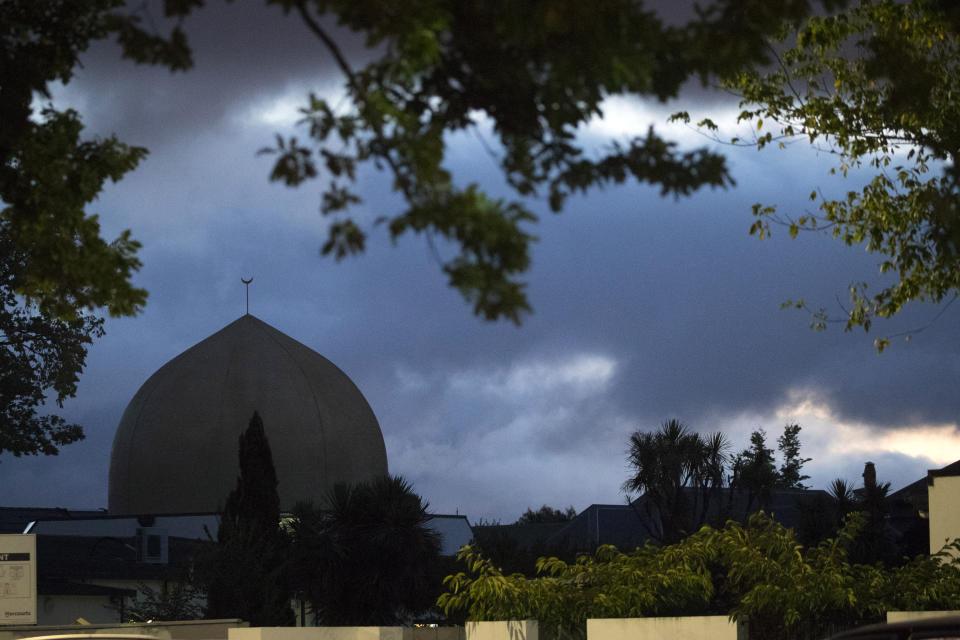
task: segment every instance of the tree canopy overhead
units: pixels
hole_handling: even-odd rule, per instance
[[[0,220],[15,249],[23,254],[23,268],[17,291],[42,312],[69,320],[84,310],[107,309],[111,315],[133,315],[146,301],[146,291],[132,285],[131,278],[141,265],[135,254],[140,246],[126,230],[111,242],[101,237],[98,217],[86,210],[109,180],[116,182],[146,156],[145,148],[128,145],[111,136],[105,139],[83,139],[81,115],[72,109],[58,110],[51,100],[50,83],[70,81],[81,55],[93,42],[114,37],[123,47],[123,55],[139,63],[160,64],[179,71],[192,66],[183,32],[175,27],[166,39],[141,28],[139,14],[119,14],[124,0],[93,0],[77,3],[46,0],[6,0],[0,6],[0,171]],[[191,2],[166,1],[167,16],[181,15]]]
[[[814,2],[793,0],[773,4],[759,0],[715,0],[685,24],[673,27],[636,0],[616,0],[590,5],[574,0],[549,2],[424,0],[391,10],[380,3],[343,0],[275,0],[286,10],[297,14],[331,54],[344,75],[348,107],[338,110],[313,94],[303,112],[311,144],[279,138],[270,152],[278,154],[272,178],[296,186],[325,172],[329,183],[322,197],[322,212],[335,215],[323,251],[339,258],[364,250],[366,232],[347,212],[361,197],[351,190],[359,166],[368,163],[392,173],[394,188],[405,198],[405,210],[380,216],[394,239],[408,231],[441,238],[454,245],[455,256],[440,261],[450,283],[473,303],[475,313],[488,319],[509,318],[517,323],[530,308],[523,281],[536,219],[528,204],[529,197],[546,196],[553,211],[559,211],[570,194],[630,179],[659,186],[663,195],[683,196],[705,186],[721,187],[733,184],[723,157],[705,148],[685,152],[653,131],[625,140],[613,140],[602,150],[588,151],[577,137],[578,128],[601,115],[605,98],[621,95],[665,100],[676,96],[685,81],[725,77],[751,66],[770,62],[765,39],[783,23],[807,17]],[[510,200],[492,199],[479,185],[450,174],[443,162],[449,134],[488,125],[498,139],[497,163],[516,196]],[[343,26],[366,35],[368,46],[377,51],[374,60],[361,67],[354,67],[320,17],[334,15]],[[831,9],[842,2],[826,0],[822,4]]]
[[[616,0],[590,5],[574,0],[548,2],[421,0],[395,7],[370,0],[266,0],[302,20],[341,71],[347,100],[337,108],[312,95],[303,108],[306,140],[277,139],[272,178],[293,186],[318,177],[325,183],[321,208],[331,221],[323,252],[339,257],[362,251],[368,230],[351,214],[358,172],[366,165],[386,170],[404,203],[378,217],[395,240],[408,232],[427,236],[451,285],[461,291],[481,318],[519,321],[530,308],[524,284],[536,222],[530,199],[541,196],[558,212],[570,195],[630,180],[656,185],[664,195],[684,196],[700,188],[733,184],[724,156],[708,149],[683,150],[655,131],[588,149],[577,133],[603,111],[604,100],[614,96],[658,100],[676,97],[686,82],[727,80],[745,99],[744,119],[781,122],[783,135],[799,134],[837,150],[840,173],[860,166],[877,172],[867,186],[837,199],[814,192],[820,213],[788,217],[791,231],[829,228],[844,241],[876,251],[893,283],[868,296],[864,283],[853,284],[847,326],[869,328],[874,317],[890,317],[911,300],[942,301],[955,295],[960,285],[960,225],[957,221],[956,108],[951,88],[957,77],[958,17],[948,1],[864,1],[840,14],[844,0],[711,0],[685,22],[668,22],[639,0]],[[70,81],[81,54],[94,42],[116,38],[128,59],[184,71],[193,63],[180,22],[204,0],[163,0],[164,14],[177,24],[161,35],[125,9],[124,0],[6,0],[0,4],[0,230],[22,257],[13,305],[69,322],[94,309],[131,316],[145,304],[146,292],[134,284],[139,245],[128,230],[106,239],[90,206],[105,185],[137,167],[147,151],[114,138],[84,138],[81,114],[52,103],[50,83]],[[466,176],[452,175],[444,162],[451,134],[477,129],[494,132],[496,161],[513,194],[507,199],[493,198]],[[346,29],[366,36],[366,62],[352,61],[341,43]],[[767,38],[795,34],[796,46],[777,58]],[[758,204],[755,232],[766,233],[777,210]],[[807,18],[821,8],[831,17]],[[67,363],[79,374],[82,358]]]
[[[948,1],[863,1],[842,12],[845,0],[712,0],[685,22],[668,22],[641,1],[619,0],[587,6],[573,0],[549,2],[420,0],[396,10],[365,0],[266,0],[299,17],[342,71],[347,100],[337,108],[312,95],[303,109],[308,142],[278,138],[272,178],[293,185],[321,176],[326,184],[321,209],[332,218],[323,251],[340,258],[363,250],[367,232],[348,209],[361,199],[352,186],[362,165],[386,169],[406,204],[379,217],[394,239],[408,232],[427,235],[451,285],[459,289],[482,318],[519,320],[530,308],[523,283],[535,221],[528,199],[541,195],[558,212],[570,194],[631,179],[659,186],[663,194],[682,196],[704,186],[723,187],[733,183],[723,156],[705,148],[686,152],[654,132],[588,150],[577,135],[581,126],[602,115],[604,100],[614,95],[661,100],[676,97],[686,81],[724,81],[744,97],[743,120],[780,122],[782,136],[803,135],[838,152],[840,173],[866,165],[879,170],[867,186],[838,199],[812,192],[820,211],[780,218],[791,230],[828,228],[845,241],[884,255],[879,268],[896,277],[878,292],[867,295],[865,283],[853,283],[846,327],[870,327],[873,318],[893,315],[909,300],[942,300],[955,294],[960,283],[954,156],[956,108],[950,88],[957,75],[957,14]],[[0,108],[6,126],[0,136],[0,196],[14,242],[31,252],[21,292],[61,317],[98,306],[126,316],[144,304],[145,292],[131,285],[138,245],[126,231],[110,243],[101,238],[96,218],[84,210],[103,185],[135,167],[146,151],[113,139],[82,141],[79,114],[48,106],[30,118],[34,96],[48,97],[48,82],[70,80],[78,55],[93,41],[115,37],[132,60],[187,70],[192,57],[179,25],[164,36],[142,28],[138,16],[121,14],[122,0],[77,3],[13,0],[2,4],[3,75]],[[497,138],[496,161],[516,197],[498,200],[444,166],[446,146],[452,132],[489,127]],[[366,38],[368,63],[351,60],[329,18]],[[165,16],[179,20],[204,4],[204,0],[163,0]],[[777,209],[760,204],[752,231],[766,235]],[[768,45],[771,35],[796,45],[788,48]],[[760,146],[776,139],[764,134]]]
[[[750,143],[762,148],[778,141],[781,147],[798,138],[830,152],[836,160],[829,173],[866,179],[865,184],[837,196],[815,188],[809,194],[817,210],[784,214],[776,205],[755,204],[752,232],[764,237],[770,233],[772,223],[785,224],[793,237],[800,231],[825,231],[848,245],[860,246],[879,256],[880,289],[868,291],[867,281],[850,284],[850,304],[843,320],[847,331],[859,326],[868,331],[875,319],[893,316],[906,304],[914,300],[938,302],[955,299],[960,289],[960,173],[955,162],[960,143],[960,111],[954,90],[960,78],[960,15],[953,3],[939,0],[863,0],[839,14],[812,17],[797,30],[785,28],[773,42],[782,53],[771,68],[746,69],[728,78],[725,83],[742,97],[740,121],[750,122],[761,133]],[[813,326],[823,329],[828,321],[827,310],[815,309]],[[890,341],[882,336],[874,342],[881,351]],[[790,303],[805,308],[804,300]]]
[[[15,249],[4,224],[0,223],[0,454],[27,455],[55,455],[60,447],[83,438],[82,428],[57,415],[41,415],[48,392],[61,408],[65,399],[75,395],[79,374],[85,363],[87,345],[103,334],[102,320],[86,314],[67,320],[24,306],[16,292],[24,277],[24,255]]]
[[[81,117],[74,109],[59,109],[52,103],[49,84],[70,81],[80,55],[93,42],[115,36],[126,55],[136,61],[186,69],[190,62],[182,32],[175,28],[167,39],[140,29],[138,16],[113,13],[125,5],[123,0],[56,1],[48,0],[5,0],[0,3],[0,275],[0,359],[5,363],[0,381],[0,453],[53,455],[62,446],[83,438],[82,428],[55,415],[38,416],[49,392],[59,405],[75,394],[77,381],[85,363],[88,344],[103,334],[102,321],[87,312],[105,310],[115,316],[135,314],[145,303],[147,292],[130,281],[140,266],[136,253],[140,246],[126,230],[112,240],[103,239],[97,215],[87,210],[108,180],[117,181],[141,161],[147,150],[125,144],[113,136],[103,139],[84,139]],[[188,2],[167,2],[169,16],[185,8]]]
[[[706,149],[685,151],[653,132],[627,140],[612,140],[603,150],[586,150],[577,129],[602,114],[603,100],[616,95],[669,99],[690,79],[720,78],[769,60],[764,40],[784,21],[806,17],[814,6],[836,7],[843,0],[788,0],[772,5],[764,0],[714,0],[685,24],[670,25],[637,0],[614,0],[589,7],[575,0],[549,2],[422,0],[393,7],[368,0],[266,0],[301,19],[342,72],[347,100],[339,109],[312,95],[303,112],[309,143],[278,139],[273,179],[295,185],[321,175],[326,183],[321,210],[332,217],[324,252],[340,257],[363,250],[367,232],[348,211],[361,198],[352,190],[359,168],[367,164],[387,171],[405,202],[398,211],[384,211],[380,217],[394,239],[408,232],[425,235],[438,256],[453,247],[453,257],[439,258],[451,285],[459,289],[482,318],[519,320],[530,308],[523,281],[534,236],[530,197],[545,197],[557,212],[570,194],[631,179],[659,186],[663,194],[682,196],[704,186],[721,187],[732,183],[723,157]],[[180,23],[205,0],[164,0],[161,6],[172,27],[160,34],[142,4],[131,13],[123,0],[93,0],[77,3],[48,0],[7,0],[0,5],[0,230],[23,258],[14,292],[20,308],[69,322],[92,310],[132,316],[145,304],[147,292],[133,283],[140,245],[129,230],[104,239],[98,218],[89,208],[108,181],[116,181],[139,164],[148,151],[113,137],[85,138],[81,113],[54,105],[50,84],[70,81],[84,51],[94,42],[115,38],[125,58],[178,71],[192,67],[191,52]],[[488,196],[482,186],[450,173],[443,163],[449,136],[461,130],[491,128],[498,141],[497,162],[516,196],[506,201]],[[338,43],[348,30],[365,35],[369,61],[358,66]],[[78,375],[82,358],[66,362]],[[330,32],[328,17],[342,26]]]

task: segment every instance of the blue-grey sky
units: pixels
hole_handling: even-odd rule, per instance
[[[933,324],[879,356],[870,345],[875,336],[926,325],[940,309],[919,304],[870,333],[812,332],[803,312],[779,309],[783,300],[803,298],[815,305],[835,305],[852,281],[876,281],[876,258],[819,234],[790,239],[784,229],[765,242],[748,235],[753,202],[776,203],[791,212],[808,206],[810,190],[841,191],[851,186],[827,175],[830,159],[798,144],[785,151],[725,148],[738,186],[678,200],[660,198],[657,190],[629,183],[572,198],[561,215],[550,214],[544,202],[532,202],[539,215],[528,293],[535,311],[521,327],[483,322],[446,282],[423,238],[405,236],[394,248],[383,228],[371,228],[366,255],[339,263],[318,256],[326,225],[319,213],[320,182],[290,189],[268,182],[271,158],[255,154],[279,133],[296,133],[297,108],[311,90],[335,97],[343,80],[329,68],[325,51],[296,19],[254,3],[217,3],[188,20],[197,68],[183,75],[121,61],[114,46],[94,47],[73,82],[54,93],[58,104],[78,107],[92,134],[113,134],[152,150],[141,166],[92,204],[109,238],[129,227],[143,244],[137,284],[151,291],[146,310],[136,318],[108,319],[106,336],[92,347],[76,398],[67,401],[62,414],[85,425],[88,439],[51,458],[0,457],[3,506],[105,507],[110,444],[123,410],[137,389],[160,365],[234,320],[245,311],[242,278],[252,276],[250,312],[328,357],[352,377],[373,407],[383,429],[391,471],[408,477],[436,511],[511,522],[528,507],[621,503],[628,435],[676,417],[700,432],[723,431],[742,449],[752,429],[766,428],[771,446],[786,422],[798,422],[812,484],[822,487],[837,476],[858,482],[865,460],[877,462],[878,476],[897,488],[959,457],[960,307],[948,309]],[[679,108],[733,125],[730,99],[697,89],[669,106],[618,99],[581,135],[591,145],[656,126],[688,147],[711,142],[665,119]],[[471,134],[451,138],[447,163],[459,180],[478,182],[494,194],[509,196],[485,147]],[[364,223],[402,208],[385,174],[364,173],[360,185],[366,201],[354,211]]]

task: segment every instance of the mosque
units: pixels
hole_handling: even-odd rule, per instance
[[[0,508],[0,533],[34,533],[37,537],[37,624],[65,624],[81,618],[90,622],[116,622],[142,582],[160,589],[165,581],[175,579],[201,541],[217,536],[218,515],[238,476],[238,440],[256,410],[262,418],[276,468],[281,509],[289,512],[299,502],[319,502],[336,483],[357,483],[388,474],[387,454],[379,423],[362,393],[346,374],[322,355],[248,313],[164,364],[140,387],[122,415],[113,443],[110,460],[107,512],[70,512],[54,509]],[[441,554],[452,555],[474,536],[465,516],[433,515],[429,525],[441,535]]]
[[[165,364],[145,382],[125,409],[114,439],[110,461],[108,511],[112,515],[208,513],[218,511],[237,480],[237,442],[255,410],[262,416],[277,472],[281,508],[290,511],[297,502],[319,500],[339,481],[352,484],[387,474],[388,468],[384,440],[376,418],[365,397],[347,375],[326,358],[248,313]]]
[[[388,461],[380,425],[362,393],[344,372],[323,356],[248,313],[169,361],[146,380],[125,409],[113,441],[109,470],[108,511],[81,512],[58,509],[0,507],[0,533],[36,533],[36,601],[31,624],[68,624],[79,619],[112,624],[124,619],[123,609],[143,583],[156,590],[179,579],[198,545],[216,535],[219,514],[238,474],[238,440],[255,410],[262,416],[272,452],[282,510],[290,510],[300,501],[319,502],[335,483],[358,483],[388,473]],[[522,543],[529,534],[568,542],[586,551],[606,543],[631,548],[644,542],[636,505],[592,505],[568,522],[549,525],[485,527]],[[888,496],[908,524],[919,516],[929,520],[930,549],[939,549],[944,539],[960,533],[960,460]],[[465,516],[433,515],[429,525],[441,535],[441,554],[452,555],[475,536]],[[775,508],[781,520],[789,513],[792,501]],[[4,592],[0,588],[0,625],[3,621]],[[309,624],[302,606],[298,624]]]

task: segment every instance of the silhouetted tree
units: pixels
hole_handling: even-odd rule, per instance
[[[506,574],[520,573],[528,577],[538,576],[537,561],[544,557],[555,557],[572,563],[578,555],[577,547],[569,537],[551,535],[559,532],[556,528],[548,527],[552,523],[537,522],[525,524],[474,526],[474,540],[471,546],[479,551]],[[547,529],[534,535],[525,534],[517,535],[517,527],[541,529]]]
[[[122,622],[136,623],[191,620],[201,617],[202,609],[201,605],[202,595],[192,583],[190,576],[181,576],[180,580],[164,580],[160,589],[156,590],[144,583],[137,584],[137,596],[129,602],[108,606],[122,616]]]
[[[808,489],[802,482],[810,477],[802,474],[802,466],[812,459],[800,457],[800,445],[799,434],[802,428],[797,424],[786,424],[783,433],[777,440],[778,446],[781,456],[781,464],[776,482],[777,488],[785,488]]]
[[[62,416],[38,414],[51,405],[47,400],[54,400],[62,408],[64,400],[75,395],[79,376],[85,364],[88,344],[103,335],[103,318],[79,314],[67,320],[27,302],[19,293],[26,279],[26,256],[17,249],[10,236],[10,224],[0,220],[0,454],[25,455],[56,455],[61,447],[84,438],[81,425],[68,423]]]
[[[835,521],[838,528],[849,513],[856,510],[856,497],[853,487],[845,479],[839,478],[835,478],[830,484],[828,491],[835,504]]]
[[[799,540],[808,547],[835,535],[854,513],[861,513],[862,525],[856,528],[856,535],[851,539],[849,553],[852,562],[863,564],[873,564],[879,562],[892,566],[902,564],[905,556],[912,557],[918,553],[918,543],[915,532],[901,540],[896,539],[887,523],[889,508],[887,500],[890,484],[877,482],[875,464],[867,462],[863,473],[864,487],[855,490],[852,484],[841,478],[833,480],[827,490],[829,496],[826,501],[816,499],[800,508],[800,520],[797,527]],[[927,539],[923,538],[920,543],[925,544]]]
[[[555,522],[564,522],[569,521],[577,515],[573,505],[564,510],[553,508],[547,505],[542,505],[539,510],[533,512],[532,508],[528,508],[520,518],[516,522],[516,524],[546,523]]]
[[[822,541],[836,534],[838,528],[836,524],[836,502],[830,497],[818,492],[814,495],[800,499],[796,504],[797,514],[797,520],[794,528],[797,541],[806,548],[814,547]]]
[[[206,618],[242,618],[254,626],[285,626],[295,624],[286,574],[286,538],[280,527],[280,514],[277,481],[270,448],[260,416],[255,412],[239,443],[239,474],[236,487],[229,495],[222,515],[216,543],[202,558],[199,564],[201,577],[207,592]]]
[[[863,564],[872,564],[878,562],[889,564],[897,563],[897,554],[886,521],[888,510],[886,499],[891,483],[878,483],[874,462],[866,462],[863,474],[864,484],[862,489],[855,492],[856,496],[855,508],[866,515],[866,524],[855,538],[850,553],[851,561]]]
[[[635,432],[631,434],[627,460],[634,473],[623,485],[624,492],[643,494],[632,503],[641,511],[640,515],[651,537],[663,543],[676,542],[706,521],[712,504],[716,506],[719,489],[723,488],[727,459],[727,441],[720,432],[705,438],[694,432],[688,431],[685,425],[674,419],[666,421],[657,432]]]
[[[293,554],[292,584],[311,605],[319,623],[326,625],[392,625],[406,623],[412,615],[427,610],[433,605],[437,594],[435,577],[440,545],[438,534],[427,526],[429,519],[426,505],[403,478],[386,476],[355,485],[337,484],[327,496],[327,508],[323,509],[307,504],[298,505],[289,524]]]
[[[774,453],[766,444],[766,432],[762,429],[758,429],[751,434],[750,440],[751,446],[738,454],[733,460],[731,484],[732,488],[746,492],[747,500],[744,516],[748,515],[758,508],[765,508],[769,501],[771,492],[777,485],[779,477],[775,464]]]

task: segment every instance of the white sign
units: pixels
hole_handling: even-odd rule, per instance
[[[0,534],[0,625],[14,625],[37,624],[36,548],[36,536],[32,534]]]

